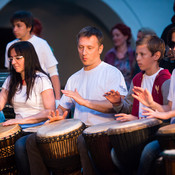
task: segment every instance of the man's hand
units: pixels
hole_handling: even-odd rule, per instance
[[[75,91],[66,90],[62,90],[60,91],[68,97],[72,98],[80,105],[84,105],[86,100],[80,96],[80,95],[77,90],[76,88]]]
[[[116,104],[120,104],[121,100],[121,96],[119,92],[114,90],[112,90],[110,91],[105,93],[104,96],[108,101],[115,105]]]
[[[50,123],[56,121],[62,120],[65,119],[68,114],[68,111],[66,111],[62,114],[64,115],[59,115],[59,110],[58,109],[54,112],[55,111],[51,111],[50,115],[48,117],[49,121],[48,119],[44,124]]]

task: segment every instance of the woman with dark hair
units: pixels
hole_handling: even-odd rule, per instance
[[[35,124],[33,123],[41,124],[40,122],[47,120],[47,118],[51,110],[55,110],[55,101],[54,94],[51,82],[46,73],[42,70],[39,62],[38,57],[32,44],[26,41],[21,41],[23,42],[18,42],[14,44],[10,47],[8,51],[8,55],[10,63],[10,74],[7,78],[2,87],[2,90],[0,94],[0,109],[1,111],[7,102],[13,106],[15,114],[15,119],[10,119],[3,123],[3,127],[4,126],[15,124]],[[26,172],[29,170],[28,161],[26,158],[27,153],[26,152],[25,143],[28,136],[29,135],[19,138],[15,144],[15,153],[17,166],[20,174],[31,174]]]
[[[110,49],[106,54],[104,60],[105,62],[110,64],[118,68],[122,73],[125,79],[128,90],[129,89],[131,81],[133,77],[134,67],[135,69],[135,53],[133,49],[132,49],[130,45],[131,33],[131,29],[127,26],[124,24],[116,24],[111,30],[112,37],[114,44],[114,48]]]

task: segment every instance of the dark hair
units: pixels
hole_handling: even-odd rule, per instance
[[[99,44],[100,46],[102,44],[103,40],[103,35],[101,31],[95,27],[89,26],[87,26],[82,29],[80,31],[77,36],[77,44],[79,42],[79,38],[82,37],[89,37],[93,36],[93,35],[97,37]]]
[[[25,80],[27,88],[27,94],[26,101],[29,97],[30,93],[32,90],[35,80],[35,79],[38,75],[37,76],[36,71],[38,71],[43,73],[47,75],[42,69],[39,62],[38,57],[35,50],[33,46],[30,42],[26,41],[20,41],[22,42],[18,42],[10,46],[9,50],[8,51],[8,57],[12,56],[11,55],[11,51],[13,48],[18,56],[23,56],[24,58],[25,79]],[[15,71],[15,70],[11,64],[10,62],[10,78],[9,87],[8,100],[9,103],[12,104],[12,100],[14,96],[17,91],[22,89],[22,81],[21,74]]]
[[[114,29],[118,29],[124,36],[128,36],[127,43],[128,44],[130,44],[130,40],[132,35],[131,36],[131,31],[130,27],[129,27],[122,23],[120,23],[116,24],[116,25],[112,27],[111,31],[111,35]]]
[[[42,29],[42,25],[40,21],[36,18],[34,18],[33,28],[32,32],[36,35],[40,37],[41,35]]]
[[[33,28],[33,19],[34,21],[32,14],[30,12],[26,11],[18,11],[14,13],[10,20],[11,24],[13,25],[15,21],[19,21],[24,22],[27,28],[31,27],[31,32]]]
[[[165,49],[165,45],[164,41],[157,36],[153,35],[145,35],[144,37],[137,41],[136,42],[136,46],[145,45],[147,45],[148,50],[152,53],[153,56],[158,50],[161,54],[161,55],[158,61],[164,57]]]
[[[172,35],[175,31],[175,27],[171,28],[168,32],[167,37],[167,44],[170,48],[174,48],[175,46],[175,42],[172,41]]]

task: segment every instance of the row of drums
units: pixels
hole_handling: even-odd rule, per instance
[[[174,140],[175,127],[173,125],[169,125],[162,127],[162,121],[157,119],[145,119],[121,123],[117,121],[114,121],[89,127],[87,127],[80,120],[74,119],[66,119],[61,121],[57,121],[49,124],[33,128],[29,128],[23,131],[19,125],[15,125],[4,127],[0,124],[0,174],[16,174],[17,172],[15,165],[14,152],[14,145],[17,139],[24,135],[22,134],[36,132],[36,140],[43,157],[44,161],[51,171],[55,174],[76,175],[81,174],[81,167],[80,158],[77,147],[77,138],[82,134],[84,138],[93,162],[100,175],[106,175],[119,174],[117,168],[113,163],[111,156],[111,149],[114,148],[119,161],[128,168],[132,168],[137,169],[141,153],[145,145],[157,137],[160,141],[160,145],[165,149],[164,154],[165,160],[168,165],[164,173],[168,175],[175,174],[173,160],[168,157],[173,154],[171,149],[175,149]]]

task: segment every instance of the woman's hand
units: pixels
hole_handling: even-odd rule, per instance
[[[1,124],[4,126],[12,125],[17,124],[23,124],[22,120],[23,122],[23,119],[12,119],[8,120]]]

